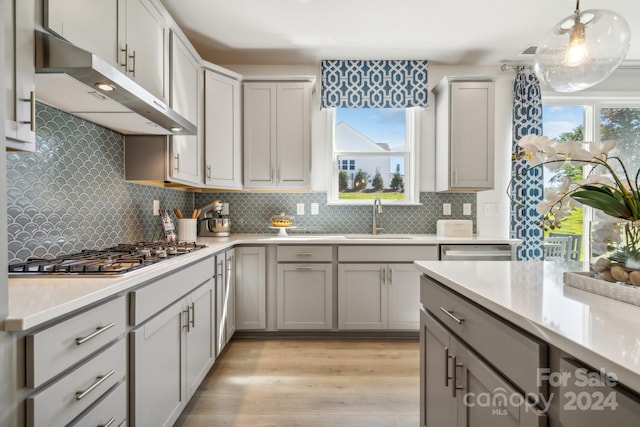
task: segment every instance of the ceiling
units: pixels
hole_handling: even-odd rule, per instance
[[[218,64],[312,64],[324,59],[427,59],[432,63],[455,65],[490,65],[505,62],[530,63],[533,57],[518,55],[522,50],[543,40],[551,27],[573,13],[576,0],[442,0],[221,0],[161,0],[203,57]],[[640,0],[581,0],[581,9],[609,9],[623,16],[631,26],[631,47],[626,59],[631,62],[640,62]]]

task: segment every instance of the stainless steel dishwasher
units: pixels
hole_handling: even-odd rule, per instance
[[[513,259],[513,255],[512,246],[508,244],[445,244],[440,246],[440,260],[472,260],[477,261],[504,260],[509,261]]]

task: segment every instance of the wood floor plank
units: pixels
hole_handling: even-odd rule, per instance
[[[175,425],[179,427],[258,426],[352,427],[360,426],[375,427],[384,426],[394,427],[417,426],[419,418],[419,342],[415,339],[390,340],[378,339],[233,339],[208,375]]]

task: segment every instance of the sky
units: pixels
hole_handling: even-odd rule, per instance
[[[338,108],[336,112],[336,123],[345,122],[358,131],[377,143],[388,143],[391,149],[399,150],[403,150],[405,146],[405,109],[371,109],[349,108]]]
[[[544,135],[552,139],[557,137],[561,134],[565,132],[571,131],[580,125],[584,123],[584,106],[543,106],[543,135]]]

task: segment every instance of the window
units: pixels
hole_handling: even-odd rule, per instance
[[[543,108],[543,135],[560,140],[600,141],[615,140],[617,144],[615,151],[610,154],[622,158],[628,170],[635,172],[640,166],[640,102],[607,102],[595,100],[578,105],[565,103],[570,101],[545,101]],[[588,259],[589,255],[588,240],[590,224],[593,219],[593,210],[587,206],[573,212],[563,223],[559,230],[549,230],[544,234],[554,233],[580,235],[582,243],[581,259]],[[564,174],[575,180],[581,179],[584,174],[588,173],[588,169],[583,170],[566,166],[555,174],[545,169],[545,188],[553,185],[559,181],[558,177]]]
[[[354,204],[369,204],[376,196],[391,204],[418,203],[417,190],[416,145],[415,140],[417,133],[415,108],[334,108],[331,115],[334,134],[332,157],[333,166],[331,184],[328,194],[329,203]]]

